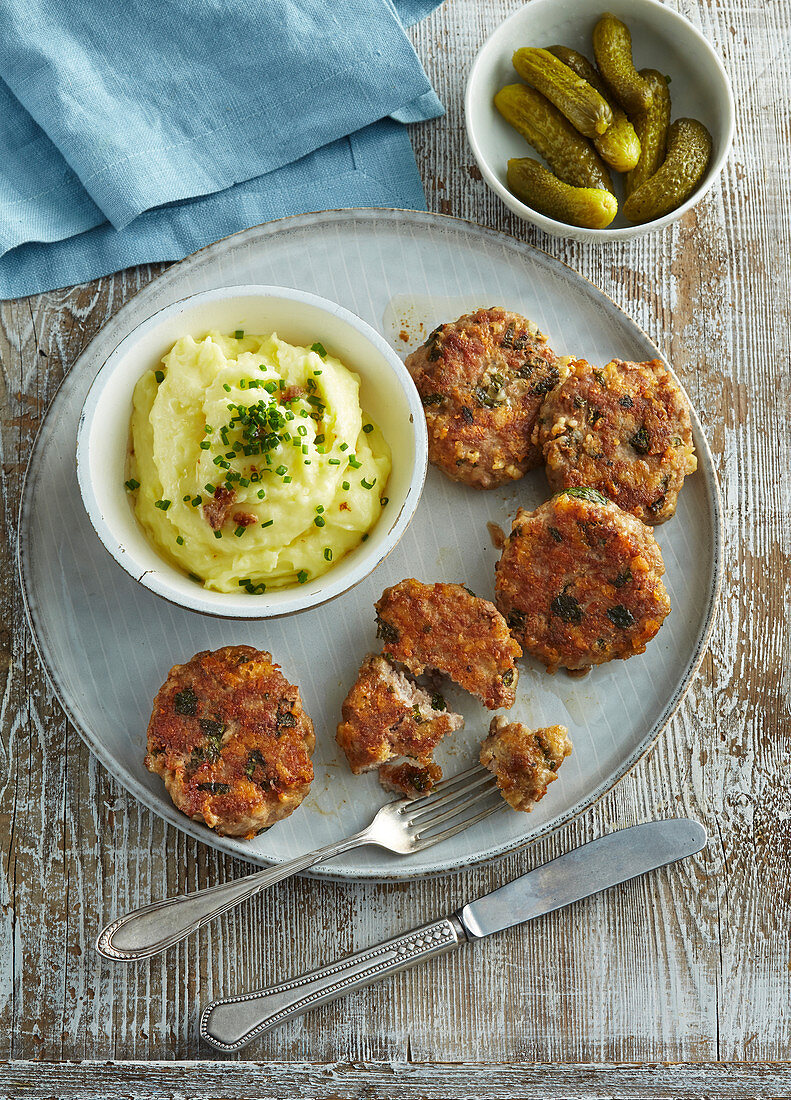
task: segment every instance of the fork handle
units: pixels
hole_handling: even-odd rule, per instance
[[[200,1035],[206,1042],[225,1052],[236,1051],[272,1028],[319,1005],[335,999],[427,959],[450,951],[467,940],[462,924],[454,917],[448,917],[349,956],[340,961],[275,986],[230,998],[218,999],[208,1004],[201,1014]]]
[[[126,914],[105,927],[98,936],[95,949],[106,958],[118,961],[134,961],[148,958],[166,949],[200,928],[209,921],[233,908],[272,885],[314,865],[354,848],[373,842],[367,829],[343,840],[298,857],[284,864],[258,872],[243,878],[188,894],[164,899]]]

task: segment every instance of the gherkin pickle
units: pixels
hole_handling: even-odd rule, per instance
[[[507,174],[507,184],[512,193],[520,200],[540,213],[561,222],[585,228],[600,229],[606,228],[616,215],[618,207],[617,200],[611,192],[601,189],[574,187],[564,183],[533,158],[509,159]]]
[[[500,113],[537,151],[546,161],[557,177],[565,183],[576,187],[612,189],[612,181],[605,165],[591,145],[574,127],[559,110],[537,91],[521,83],[503,87],[494,97],[494,104]]]
[[[625,113],[611,96],[596,68],[583,54],[564,46],[550,46],[549,51],[578,75],[589,83],[608,103],[613,113],[613,122],[606,132],[593,139],[593,144],[605,162],[618,172],[628,172],[636,166],[641,152],[640,142],[633,126]]]
[[[624,192],[626,198],[658,170],[665,157],[671,109],[670,95],[666,78],[656,70],[642,69],[641,76],[651,85],[653,96],[652,104],[647,110],[639,113],[635,118],[635,127],[640,141],[641,149],[640,159],[632,171],[628,172],[624,181]]]
[[[623,213],[630,221],[640,224],[660,218],[674,210],[689,198],[702,179],[710,160],[712,145],[711,135],[703,124],[693,119],[684,118],[676,120],[669,128],[666,158],[656,173],[634,190],[624,204]]]
[[[597,66],[608,88],[631,117],[651,106],[652,94],[650,86],[636,70],[632,60],[631,35],[627,26],[612,13],[605,13],[596,24],[593,33],[593,45]]]
[[[513,56],[513,64],[520,76],[555,105],[582,135],[591,138],[604,133],[613,121],[612,111],[605,99],[590,85],[573,72],[546,49],[530,47],[517,50]]]

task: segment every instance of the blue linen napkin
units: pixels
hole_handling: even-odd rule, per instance
[[[236,230],[283,215],[331,207],[387,205],[426,208],[411,146],[402,124],[438,116],[443,111],[402,27],[436,7],[437,0],[177,0],[154,5],[145,0],[110,6],[103,0],[0,0],[4,29],[0,49],[0,297],[14,297],[89,279],[134,264],[179,257]]]

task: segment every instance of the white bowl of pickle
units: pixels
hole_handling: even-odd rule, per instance
[[[484,180],[514,213],[551,234],[587,241],[620,241],[662,228],[681,217],[709,191],[722,169],[733,139],[735,108],[729,78],[713,48],[688,20],[657,0],[627,0],[605,8],[601,0],[532,0],[501,24],[478,53],[466,84],[465,105],[468,138]]]

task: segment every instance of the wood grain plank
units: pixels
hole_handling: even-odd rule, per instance
[[[504,1100],[637,1100],[648,1095],[659,1100],[700,1100],[704,1097],[737,1100],[758,1097],[784,1100],[791,1096],[791,1066],[787,1063],[762,1063],[610,1064],[571,1064],[481,1063],[416,1065],[405,1063],[347,1063],[243,1062],[186,1062],[65,1063],[15,1062],[0,1064],[0,1100],[126,1100],[173,1100],[237,1100],[241,1096],[254,1096],[259,1100]]]

